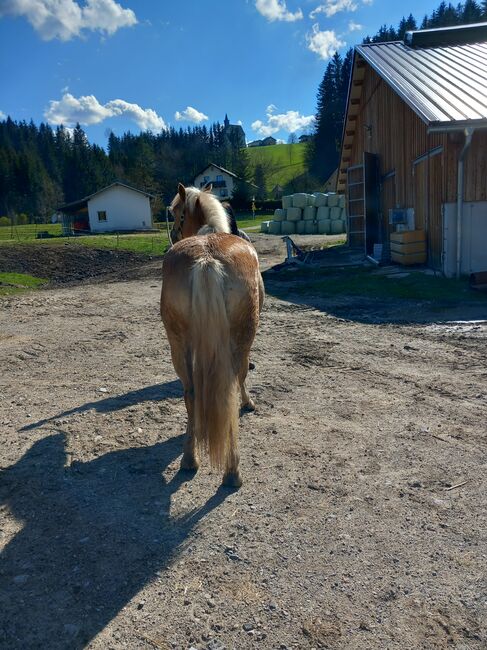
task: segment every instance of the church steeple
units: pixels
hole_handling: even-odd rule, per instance
[[[225,128],[228,128],[230,124],[230,122],[228,118],[228,116],[229,115],[225,114],[224,125]]]

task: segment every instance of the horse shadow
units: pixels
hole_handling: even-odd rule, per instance
[[[20,429],[22,431],[29,431],[45,425],[58,419],[85,412],[92,410],[99,413],[108,413],[149,401],[162,401],[166,399],[183,397],[184,393],[182,385],[179,380],[173,380],[167,382],[156,384],[140,389],[94,401],[88,402],[80,406],[61,412],[54,416],[37,421],[25,426]]]
[[[0,473],[0,502],[23,527],[5,545],[0,557],[0,646],[11,649],[40,648],[84,648],[155,574],[166,567],[197,523],[225,500],[230,491],[221,489],[200,508],[179,519],[170,516],[171,497],[190,476],[179,472],[167,483],[161,473],[181,452],[182,435],[149,447],[133,448],[110,452],[91,461],[66,464],[65,435],[59,432],[35,443],[18,462]]]

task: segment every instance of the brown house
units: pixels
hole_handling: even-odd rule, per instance
[[[424,262],[449,276],[487,270],[487,23],[467,26],[408,32],[405,41],[362,45],[355,48],[343,136],[337,188],[347,197],[349,245],[362,248],[367,255],[381,254],[383,258],[404,263]]]

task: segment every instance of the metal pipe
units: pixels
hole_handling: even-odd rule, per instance
[[[463,201],[464,185],[464,162],[465,156],[471,144],[474,128],[469,127],[465,129],[465,140],[464,145],[460,153],[458,160],[457,189],[457,240],[456,263],[456,276],[458,280],[460,278],[461,262],[462,232]]]

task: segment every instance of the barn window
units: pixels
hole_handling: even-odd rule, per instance
[[[106,222],[107,220],[107,216],[106,211],[98,211],[97,213],[99,222]]]

